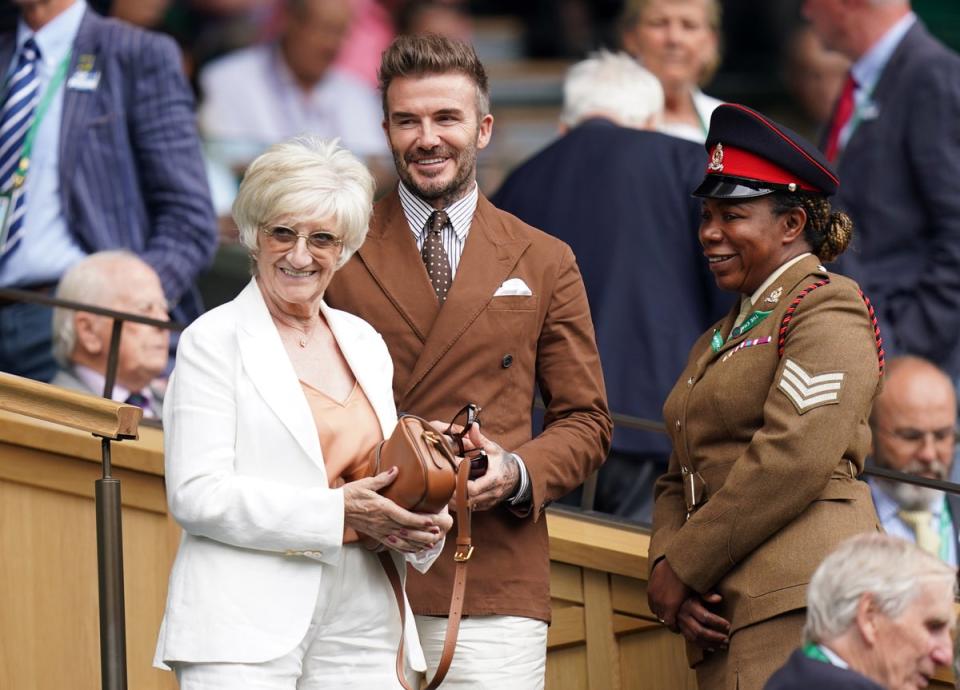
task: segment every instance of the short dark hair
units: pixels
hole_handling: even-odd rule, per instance
[[[488,79],[484,68],[471,45],[459,40],[434,34],[419,35],[399,35],[382,54],[378,77],[385,117],[388,117],[387,91],[393,79],[398,77],[421,76],[431,74],[462,73],[476,85],[478,110],[481,117],[490,112]]]

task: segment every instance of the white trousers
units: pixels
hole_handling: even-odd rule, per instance
[[[316,690],[332,688],[339,690],[401,689],[396,677],[395,662],[400,635],[400,619],[395,598],[376,555],[357,545],[351,544],[344,547],[340,567],[325,569],[313,616],[306,635],[297,647],[283,656],[263,663],[173,663],[181,690]],[[416,676],[407,668],[408,679]]]
[[[462,689],[481,690],[543,690],[545,681],[547,626],[545,622],[528,618],[512,616],[472,616],[461,621],[455,654],[448,674],[440,687],[444,690]],[[417,627],[428,667],[427,679],[432,679],[441,656],[447,623],[446,617],[416,616]]]

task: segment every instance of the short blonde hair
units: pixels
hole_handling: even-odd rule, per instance
[[[257,250],[257,235],[262,227],[282,221],[288,224],[319,218],[331,219],[341,237],[343,244],[337,267],[342,266],[362,244],[365,238],[371,214],[375,183],[369,171],[354,155],[340,145],[338,139],[326,140],[310,134],[292,138],[273,146],[253,161],[247,169],[232,208],[234,219],[239,229],[241,242],[254,254]]]
[[[715,55],[704,67],[699,77],[699,86],[709,83],[719,68],[722,56],[723,48],[722,17],[722,8],[720,0],[701,0],[704,4],[707,22],[708,26],[717,38],[717,50]],[[626,0],[620,19],[620,29],[622,33],[634,27],[642,18],[644,12],[653,0]]]

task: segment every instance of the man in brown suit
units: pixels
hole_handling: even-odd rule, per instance
[[[325,294],[329,303],[365,318],[384,336],[395,363],[394,387],[398,410],[433,419],[447,419],[468,401],[483,405],[483,432],[473,431],[470,438],[490,456],[486,475],[470,483],[474,545],[458,648],[471,648],[457,653],[444,687],[538,688],[544,685],[546,625],[550,618],[548,538],[543,512],[547,505],[572,489],[601,464],[608,450],[612,428],[586,295],[574,257],[567,245],[494,208],[476,189],[476,152],[488,144],[493,125],[484,70],[470,45],[437,36],[402,36],[384,54],[380,72],[387,135],[402,184],[377,205],[365,244],[338,274]],[[450,600],[454,566],[452,540],[426,577],[410,576],[407,587],[431,673],[437,666]],[[531,410],[536,387],[546,403],[545,431],[531,439]]]

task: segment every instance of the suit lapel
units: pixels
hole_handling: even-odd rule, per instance
[[[240,311],[238,335],[238,346],[244,369],[265,402],[282,422],[311,459],[323,470],[324,465],[315,423],[307,401],[292,365],[254,278],[235,300]]]
[[[5,99],[7,75],[14,55],[16,44],[16,29],[15,27],[0,36],[0,69],[2,69],[2,81],[3,85],[2,94],[0,94],[0,99]]]
[[[372,338],[361,335],[342,318],[341,313],[328,307],[325,303],[321,303],[321,310],[348,365],[374,411],[379,421],[383,437],[388,438],[392,431],[396,421],[392,389],[389,384],[375,379],[380,372],[371,366],[372,348],[375,342]]]
[[[868,118],[860,120],[849,140],[837,159],[835,167],[839,166],[847,152],[860,148],[877,146],[877,138],[868,136],[874,123],[878,122],[878,117],[885,109],[894,105],[894,101],[903,97],[897,90],[902,88],[901,72],[906,64],[906,56],[915,49],[916,45],[925,41],[929,36],[918,20],[906,33],[884,66],[869,98],[870,103],[876,108],[875,114]],[[855,154],[853,160],[860,160]]]
[[[70,178],[76,171],[77,150],[81,140],[85,138],[83,128],[95,104],[98,90],[109,87],[101,81],[97,88],[91,91],[85,91],[64,87],[59,146],[59,185],[65,217],[70,215],[66,191],[71,189]],[[78,60],[81,55],[93,56],[93,69],[101,71],[101,77],[105,78],[101,56],[99,24],[103,21],[89,6],[85,12],[74,41],[67,76],[68,80],[76,71]]]
[[[499,287],[515,267],[521,255],[530,244],[530,240],[513,232],[503,224],[494,206],[481,193],[452,287],[444,304],[430,330],[419,357],[401,395],[406,396],[455,343],[486,307]]]
[[[439,310],[437,300],[400,203],[398,192],[395,190],[377,206],[370,231],[364,243],[357,253],[375,281],[421,341],[425,341]]]

